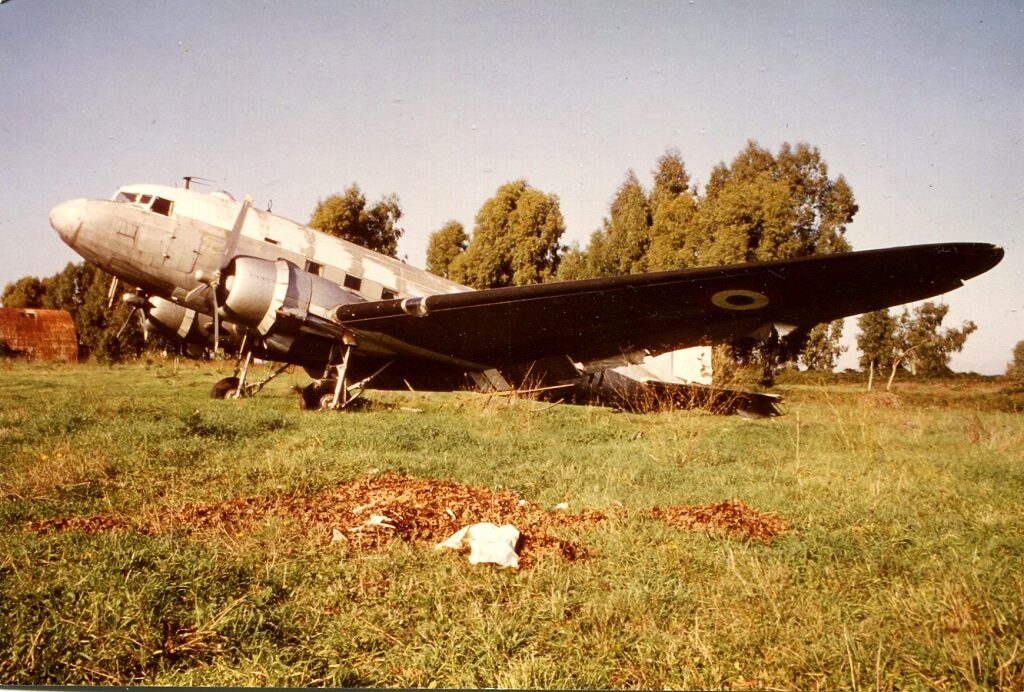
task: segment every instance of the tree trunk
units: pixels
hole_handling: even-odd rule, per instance
[[[886,387],[887,392],[891,390],[891,386],[898,368],[902,359],[895,359],[892,364],[892,368]]]
[[[873,381],[875,366],[875,362],[873,358],[869,364],[869,378],[867,386],[867,390],[870,391],[872,390]]]

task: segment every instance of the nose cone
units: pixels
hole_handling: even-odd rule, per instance
[[[84,220],[85,200],[80,199],[61,203],[50,212],[50,223],[67,245],[72,247]]]

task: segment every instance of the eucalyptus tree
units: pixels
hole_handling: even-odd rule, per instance
[[[467,249],[469,240],[462,224],[455,220],[450,220],[441,228],[430,235],[426,256],[426,269],[435,274],[448,278],[451,265],[459,255]]]
[[[393,257],[397,256],[398,241],[405,231],[397,225],[403,214],[398,197],[393,194],[383,196],[378,202],[370,205],[358,185],[353,183],[340,194],[333,194],[318,202],[312,214],[309,225],[318,230],[361,246]]]
[[[477,288],[486,288],[528,285],[552,280],[556,276],[561,250],[560,239],[566,229],[557,196],[537,190],[521,179],[501,185],[492,197],[484,202],[476,217],[474,229],[465,251],[458,254],[448,265],[448,277],[455,281]]]

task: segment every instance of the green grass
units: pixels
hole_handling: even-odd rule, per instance
[[[599,408],[544,405],[468,394],[372,393],[368,409],[337,414],[299,411],[290,385],[304,382],[298,374],[279,377],[254,401],[210,401],[207,390],[222,373],[208,367],[160,362],[125,366],[6,366],[0,372],[0,663],[0,683],[534,687],[1020,688],[1024,683],[1024,483],[1022,391],[993,380],[896,383],[894,397],[866,393],[858,382],[796,378],[779,388],[787,398],[785,417],[764,422],[686,412],[634,415]],[[383,553],[365,554],[319,543],[278,518],[260,522],[247,534],[32,533],[28,521],[71,515],[160,513],[190,504],[287,491],[312,492],[383,470],[516,491],[544,507],[567,501],[575,511],[625,506],[601,524],[573,534],[594,556],[574,564],[548,559],[521,573],[468,564],[462,557],[396,541]],[[771,546],[674,529],[648,518],[651,506],[718,502],[733,498],[788,519],[794,528]]]

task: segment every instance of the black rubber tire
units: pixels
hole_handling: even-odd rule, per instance
[[[336,380],[332,379],[321,379],[313,382],[308,385],[302,390],[302,394],[300,398],[300,408],[303,410],[319,410],[321,407],[321,401],[326,395],[333,394],[336,384]]]
[[[210,392],[210,398],[215,399],[225,399],[231,393],[237,390],[240,380],[236,377],[226,377],[214,384]]]

